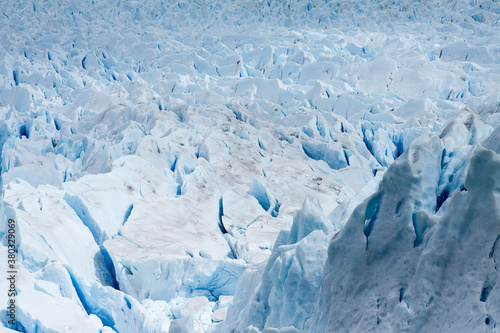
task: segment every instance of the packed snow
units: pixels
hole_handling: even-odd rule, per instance
[[[86,1],[22,1],[0,3],[0,142],[1,268],[7,261],[7,220],[15,219],[17,248],[16,321],[12,326],[7,315],[7,270],[1,271],[0,331],[43,332],[278,332],[407,331],[494,331],[500,318],[496,250],[500,232],[500,182],[500,2],[487,0],[421,1],[328,1],[312,0],[266,1],[226,0],[125,2],[117,0]]]

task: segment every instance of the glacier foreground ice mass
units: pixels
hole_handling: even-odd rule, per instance
[[[332,236],[326,251],[327,242],[324,236],[313,243],[305,244],[302,252],[314,257],[315,266],[304,265],[299,249],[301,245],[312,233],[295,245],[297,249],[294,254],[287,242],[295,242],[297,238],[284,235],[296,233],[298,220],[306,214],[310,220],[315,219],[307,200],[289,232],[283,231],[275,244],[275,251],[260,276],[260,283],[254,294],[249,297],[237,290],[231,315],[225,324],[227,331],[252,326],[258,331],[267,328],[282,328],[290,326],[310,332],[391,331],[487,331],[495,329],[498,315],[496,284],[498,280],[497,249],[500,232],[500,205],[498,194],[500,187],[500,164],[498,132],[482,121],[474,110],[467,108],[442,131],[441,135],[425,135],[414,141],[403,155],[391,165],[381,180],[378,190],[355,208],[345,225],[339,230],[328,232]],[[248,304],[243,306],[237,297],[247,297]],[[309,221],[310,228],[319,224]],[[337,218],[342,215],[334,213],[330,216]],[[313,288],[303,286],[316,284]],[[340,205],[337,210],[344,211]]]
[[[310,332],[394,330],[414,332],[425,331],[485,331],[494,330],[498,316],[498,289],[494,287],[499,278],[497,268],[497,245],[500,232],[499,196],[500,158],[495,133],[481,145],[481,136],[489,132],[474,114],[465,113],[441,133],[441,137],[434,136],[414,141],[407,152],[389,168],[377,192],[363,204],[358,206],[345,226],[330,242],[319,304],[320,309],[310,323]],[[462,160],[454,173],[447,172],[447,168],[456,166],[455,159]],[[459,176],[462,180],[455,183],[453,175]],[[470,146],[466,154],[459,151]],[[439,186],[444,177],[445,187]]]

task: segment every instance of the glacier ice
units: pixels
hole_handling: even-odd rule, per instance
[[[384,175],[377,190],[353,210],[346,222],[345,212],[348,205],[341,205],[330,215],[331,221],[312,212],[308,198],[289,231],[282,231],[274,246],[274,251],[265,267],[249,276],[243,276],[224,326],[224,331],[254,327],[256,332],[265,328],[282,328],[290,325],[311,332],[402,330],[413,332],[442,330],[453,331],[465,328],[469,330],[487,329],[496,325],[497,308],[493,305],[496,294],[496,252],[499,216],[497,197],[498,174],[497,133],[480,119],[474,110],[467,108],[438,135],[426,135],[414,140],[404,154],[392,164]],[[305,266],[300,254],[314,257],[313,266]],[[318,230],[300,237],[302,228],[307,227],[323,231],[317,236]],[[251,293],[239,291],[249,287],[256,289]],[[473,313],[470,317],[463,313]]]
[[[225,324],[225,330],[235,329],[240,330],[251,325],[261,329],[265,327],[284,327],[291,326],[302,329],[306,319],[312,315],[321,280],[321,274],[326,258],[328,240],[327,236],[333,231],[332,223],[325,217],[318,201],[311,197],[307,197],[302,208],[295,216],[290,230],[283,230],[279,235],[273,247],[273,251],[265,268],[260,277],[242,276],[238,285],[238,289],[249,289],[249,279],[251,279],[250,287],[256,283],[251,280],[260,279],[260,283],[253,294],[236,294],[235,298],[245,297],[244,301],[233,304],[228,310],[230,314]]]
[[[485,330],[496,325],[493,320],[498,314],[489,304],[496,297],[492,281],[496,280],[495,252],[498,223],[498,203],[495,198],[498,166],[498,155],[480,145],[492,130],[467,109],[441,133],[441,138],[434,136],[414,141],[403,157],[395,162],[386,173],[377,193],[356,209],[345,226],[330,243],[319,305],[322,310],[310,322],[309,331],[316,332],[343,330],[361,330],[368,331],[392,329],[409,331],[460,330]],[[446,167],[455,164],[450,162],[457,159],[464,174],[458,182],[449,182],[449,194],[438,213],[440,175],[447,175]],[[363,225],[372,200],[378,200],[378,214],[369,237],[363,234]],[[457,152],[446,166],[440,163],[446,153]],[[466,133],[448,130],[452,128],[462,127]],[[352,322],[353,316],[360,319]],[[456,147],[454,140],[460,141]]]
[[[0,50],[0,228],[2,261],[6,252],[5,221],[9,216],[18,220],[18,314],[15,328],[20,331],[153,332],[210,332],[234,329],[239,332],[284,332],[341,330],[341,325],[367,325],[357,329],[400,328],[404,330],[433,329],[450,308],[444,330],[495,328],[497,318],[494,263],[496,243],[495,180],[497,167],[500,81],[498,20],[500,9],[498,2],[461,0],[429,2],[391,1],[324,2],[320,1],[153,1],[138,3],[109,0],[93,3],[30,1],[0,2],[4,32]],[[408,274],[385,276],[399,265],[394,254],[408,255]],[[338,302],[340,284],[358,300],[356,308]],[[453,281],[456,272],[462,280],[442,286],[429,272],[431,268]],[[453,288],[471,291],[466,298],[449,306]],[[468,324],[462,315],[469,307],[475,316]],[[464,268],[484,264],[471,275]],[[8,326],[1,308],[0,323]],[[0,303],[6,304],[5,293],[0,293]]]

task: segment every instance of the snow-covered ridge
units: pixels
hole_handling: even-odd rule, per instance
[[[358,203],[375,191],[382,174],[422,133],[439,132],[467,105],[472,105],[489,124],[498,126],[500,65],[498,22],[500,3],[488,1],[419,2],[369,1],[359,2],[289,1],[95,1],[91,3],[58,1],[0,2],[1,41],[0,50],[0,132],[3,213],[16,218],[20,229],[18,330],[51,332],[72,331],[166,332],[181,329],[203,332],[220,328],[237,284],[255,287],[261,270],[266,269],[275,277],[270,303],[277,304],[285,297],[280,312],[267,312],[269,325],[302,327],[314,307],[312,294],[303,294],[309,309],[302,315],[300,307],[286,308],[287,276],[279,276],[278,271],[296,258],[306,267],[321,267],[332,230],[339,231]],[[456,155],[445,154],[445,166],[433,195],[445,211],[447,199],[466,175],[461,163],[469,152],[462,142],[445,139]],[[311,232],[307,224],[313,220],[325,226],[328,215],[333,225]],[[321,275],[314,271],[309,289],[319,289]],[[449,132],[469,132],[455,122],[447,127]],[[316,262],[304,250],[311,246],[317,250]],[[467,146],[482,135],[474,132]],[[55,320],[52,313],[60,313],[65,320]],[[279,242],[288,244],[278,255]],[[291,223],[298,229],[289,234]]]

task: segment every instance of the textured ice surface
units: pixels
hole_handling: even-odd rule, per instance
[[[248,283],[248,277],[242,277],[237,289],[243,289],[235,295],[236,299],[248,298],[242,302],[236,303],[229,309],[229,314],[223,330],[241,329],[251,325],[257,328],[270,327],[278,328],[292,326],[298,328],[303,328],[305,321],[313,314],[320,285],[323,267],[327,256],[328,235],[335,230],[330,221],[325,217],[319,204],[315,199],[308,197],[305,201],[303,207],[295,216],[290,230],[283,230],[279,235],[274,245],[274,250],[262,274],[260,285],[253,294],[248,295],[242,294],[254,283]]]
[[[481,143],[499,124],[499,3],[490,1],[440,1],[436,2],[388,1],[325,2],[319,1],[154,1],[135,3],[110,0],[91,3],[32,1],[0,2],[2,29],[0,53],[0,142],[2,262],[6,252],[5,217],[14,217],[18,222],[18,331],[208,332],[236,325],[239,331],[290,332],[300,329],[322,330],[331,323],[326,314],[337,305],[323,303],[322,311],[316,311],[315,299],[336,294],[325,285],[333,271],[330,258],[323,273],[330,236],[342,240],[366,252],[383,244],[375,242],[379,231],[378,208],[389,204],[384,193],[402,197],[381,179],[387,168],[401,169],[399,177],[413,180],[417,163],[428,182],[403,182],[416,207],[407,202],[399,205],[409,241],[418,250],[428,243],[436,219],[451,220],[452,212],[467,208],[484,191],[467,182],[483,181],[473,163],[496,159],[491,151],[498,151],[498,130]],[[362,214],[360,238],[350,243],[343,226],[352,214],[349,224]],[[481,281],[480,306],[494,304],[494,284]],[[473,312],[489,316],[488,325],[495,325],[495,310]],[[410,148],[423,146],[407,153],[417,162],[397,162]],[[418,296],[402,285],[405,300]],[[245,301],[256,299],[256,308],[246,308]],[[376,190],[379,195],[362,204]],[[7,327],[3,307],[0,320]],[[451,203],[464,196],[462,205]]]
[[[405,154],[389,168],[375,194],[356,208],[346,225],[330,243],[318,311],[308,324],[308,330],[315,332],[401,330],[412,332],[445,330],[450,332],[459,330],[484,331],[495,330],[498,307],[494,305],[498,296],[495,286],[498,279],[495,256],[499,230],[498,174],[500,160],[498,154],[483,147],[480,143],[492,131],[475,114],[465,111],[439,136],[423,137],[413,142]],[[454,174],[461,179],[456,182],[448,176],[447,168],[457,165],[456,160],[460,162]],[[446,184],[445,190],[441,184],[443,177]]]
[[[345,215],[349,205],[341,205],[330,215],[333,225],[317,211],[311,209],[311,201],[306,199],[303,209],[297,213],[290,231],[282,230],[274,246],[275,250],[264,268],[242,277],[222,331],[240,331],[251,326],[255,329],[293,327],[311,332],[365,331],[393,330],[414,332],[443,330],[452,332],[465,328],[471,331],[494,330],[499,313],[495,301],[498,296],[495,288],[498,278],[495,255],[498,239],[500,216],[498,197],[499,163],[497,132],[483,122],[473,110],[466,109],[438,135],[425,135],[412,142],[408,150],[388,168],[376,192],[356,207],[346,222]],[[324,233],[332,235],[327,251],[328,239]],[[305,226],[317,230],[309,234]],[[254,292],[245,291],[250,287],[256,288]]]

